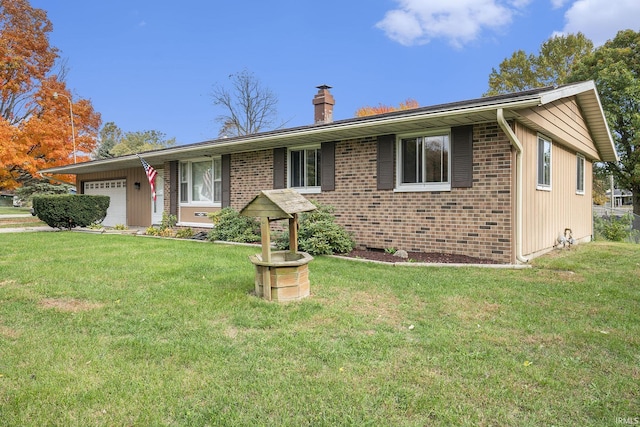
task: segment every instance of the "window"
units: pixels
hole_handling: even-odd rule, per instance
[[[291,150],[289,152],[289,163],[288,167],[289,173],[289,187],[295,188],[303,192],[319,192],[321,187],[321,151],[319,147]]]
[[[577,162],[577,179],[576,192],[579,194],[585,194],[585,157],[579,154],[576,156]]]
[[[397,191],[421,191],[430,190],[437,191],[450,190],[450,137],[448,133],[426,134],[400,138],[398,144]]]
[[[551,171],[552,149],[552,145],[551,141],[540,135],[538,137],[537,170],[537,188],[544,190],[551,190]]]
[[[221,158],[198,161],[181,162],[180,167],[180,202],[183,204],[200,204],[200,205],[217,203],[221,202],[222,185],[221,172]]]

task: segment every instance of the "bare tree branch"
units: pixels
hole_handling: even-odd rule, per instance
[[[211,94],[213,104],[223,108],[227,113],[219,115],[215,120],[222,124],[219,133],[219,137],[228,137],[253,134],[282,126],[284,123],[278,124],[277,109],[278,98],[270,89],[263,86],[253,73],[245,69],[239,73],[228,75],[231,82],[231,89],[218,84],[215,85]]]

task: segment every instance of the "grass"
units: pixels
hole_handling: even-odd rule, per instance
[[[30,208],[26,207],[20,207],[4,206],[0,206],[0,215],[4,215],[23,214],[30,214]]]
[[[594,243],[540,257],[529,270],[516,270],[392,267],[319,257],[310,264],[312,296],[301,302],[279,305],[252,297],[254,268],[246,258],[258,249],[178,240],[59,232],[2,235],[0,254],[0,425],[309,425],[400,426],[447,425],[591,426],[618,425],[621,418],[640,417],[640,250],[637,245]]]

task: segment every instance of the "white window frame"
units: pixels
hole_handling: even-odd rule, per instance
[[[304,151],[304,161],[303,163],[306,168],[307,151],[315,150],[319,155],[321,151],[321,145],[310,145],[308,146],[291,147],[287,149],[287,187],[295,190],[302,194],[317,194],[321,193],[321,185],[308,186],[305,181],[305,186],[297,187],[292,187],[292,175],[293,171],[292,164],[292,157],[291,159],[292,152]],[[321,173],[322,161],[322,157],[320,156],[320,161],[317,162],[316,171]],[[303,174],[306,182],[306,169]]]
[[[553,154],[553,143],[551,139],[541,134],[538,133],[536,147],[536,189],[544,191],[551,191],[552,187],[552,176]],[[541,152],[540,145],[543,144],[542,155],[543,157],[545,152],[544,145],[548,143],[549,149],[549,159],[548,164],[549,178],[549,182],[544,182],[544,162],[544,158],[541,158]]]
[[[221,190],[220,193],[220,200],[215,200],[215,186],[216,182],[220,182],[220,187],[222,182],[221,167],[221,157],[205,157],[201,158],[197,158],[180,161],[179,166],[179,184],[178,188],[179,192],[178,199],[181,206],[204,206],[221,207]],[[192,200],[193,183],[192,180],[193,163],[202,163],[210,161],[212,173],[212,200]],[[186,184],[187,193],[185,198],[183,184]],[[220,178],[216,179],[217,174]]]
[[[585,178],[586,160],[584,156],[578,153],[576,156],[576,194],[581,195],[585,195]],[[580,168],[582,173],[580,175]]]
[[[396,139],[396,181],[395,192],[426,192],[447,191],[451,191],[451,162],[452,158],[451,153],[451,128],[445,128],[443,129],[436,129],[422,132],[418,132],[398,135]],[[432,137],[435,136],[441,136],[446,137],[447,153],[447,180],[442,182],[433,182],[403,183],[402,180],[403,169],[402,148],[402,140],[405,139],[420,137]],[[426,164],[423,164],[423,176],[426,176]]]

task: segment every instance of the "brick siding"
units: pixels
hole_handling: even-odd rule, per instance
[[[462,254],[507,263],[513,261],[512,186],[512,159],[510,142],[495,122],[473,126],[473,187],[439,192],[395,192],[391,190],[377,190],[376,177],[376,137],[340,141],[335,144],[335,190],[307,196],[309,198],[335,207],[337,221],[353,234],[359,248],[394,248],[412,251]],[[231,206],[239,210],[261,190],[273,188],[273,150],[264,150],[255,152],[232,154],[231,159]]]

